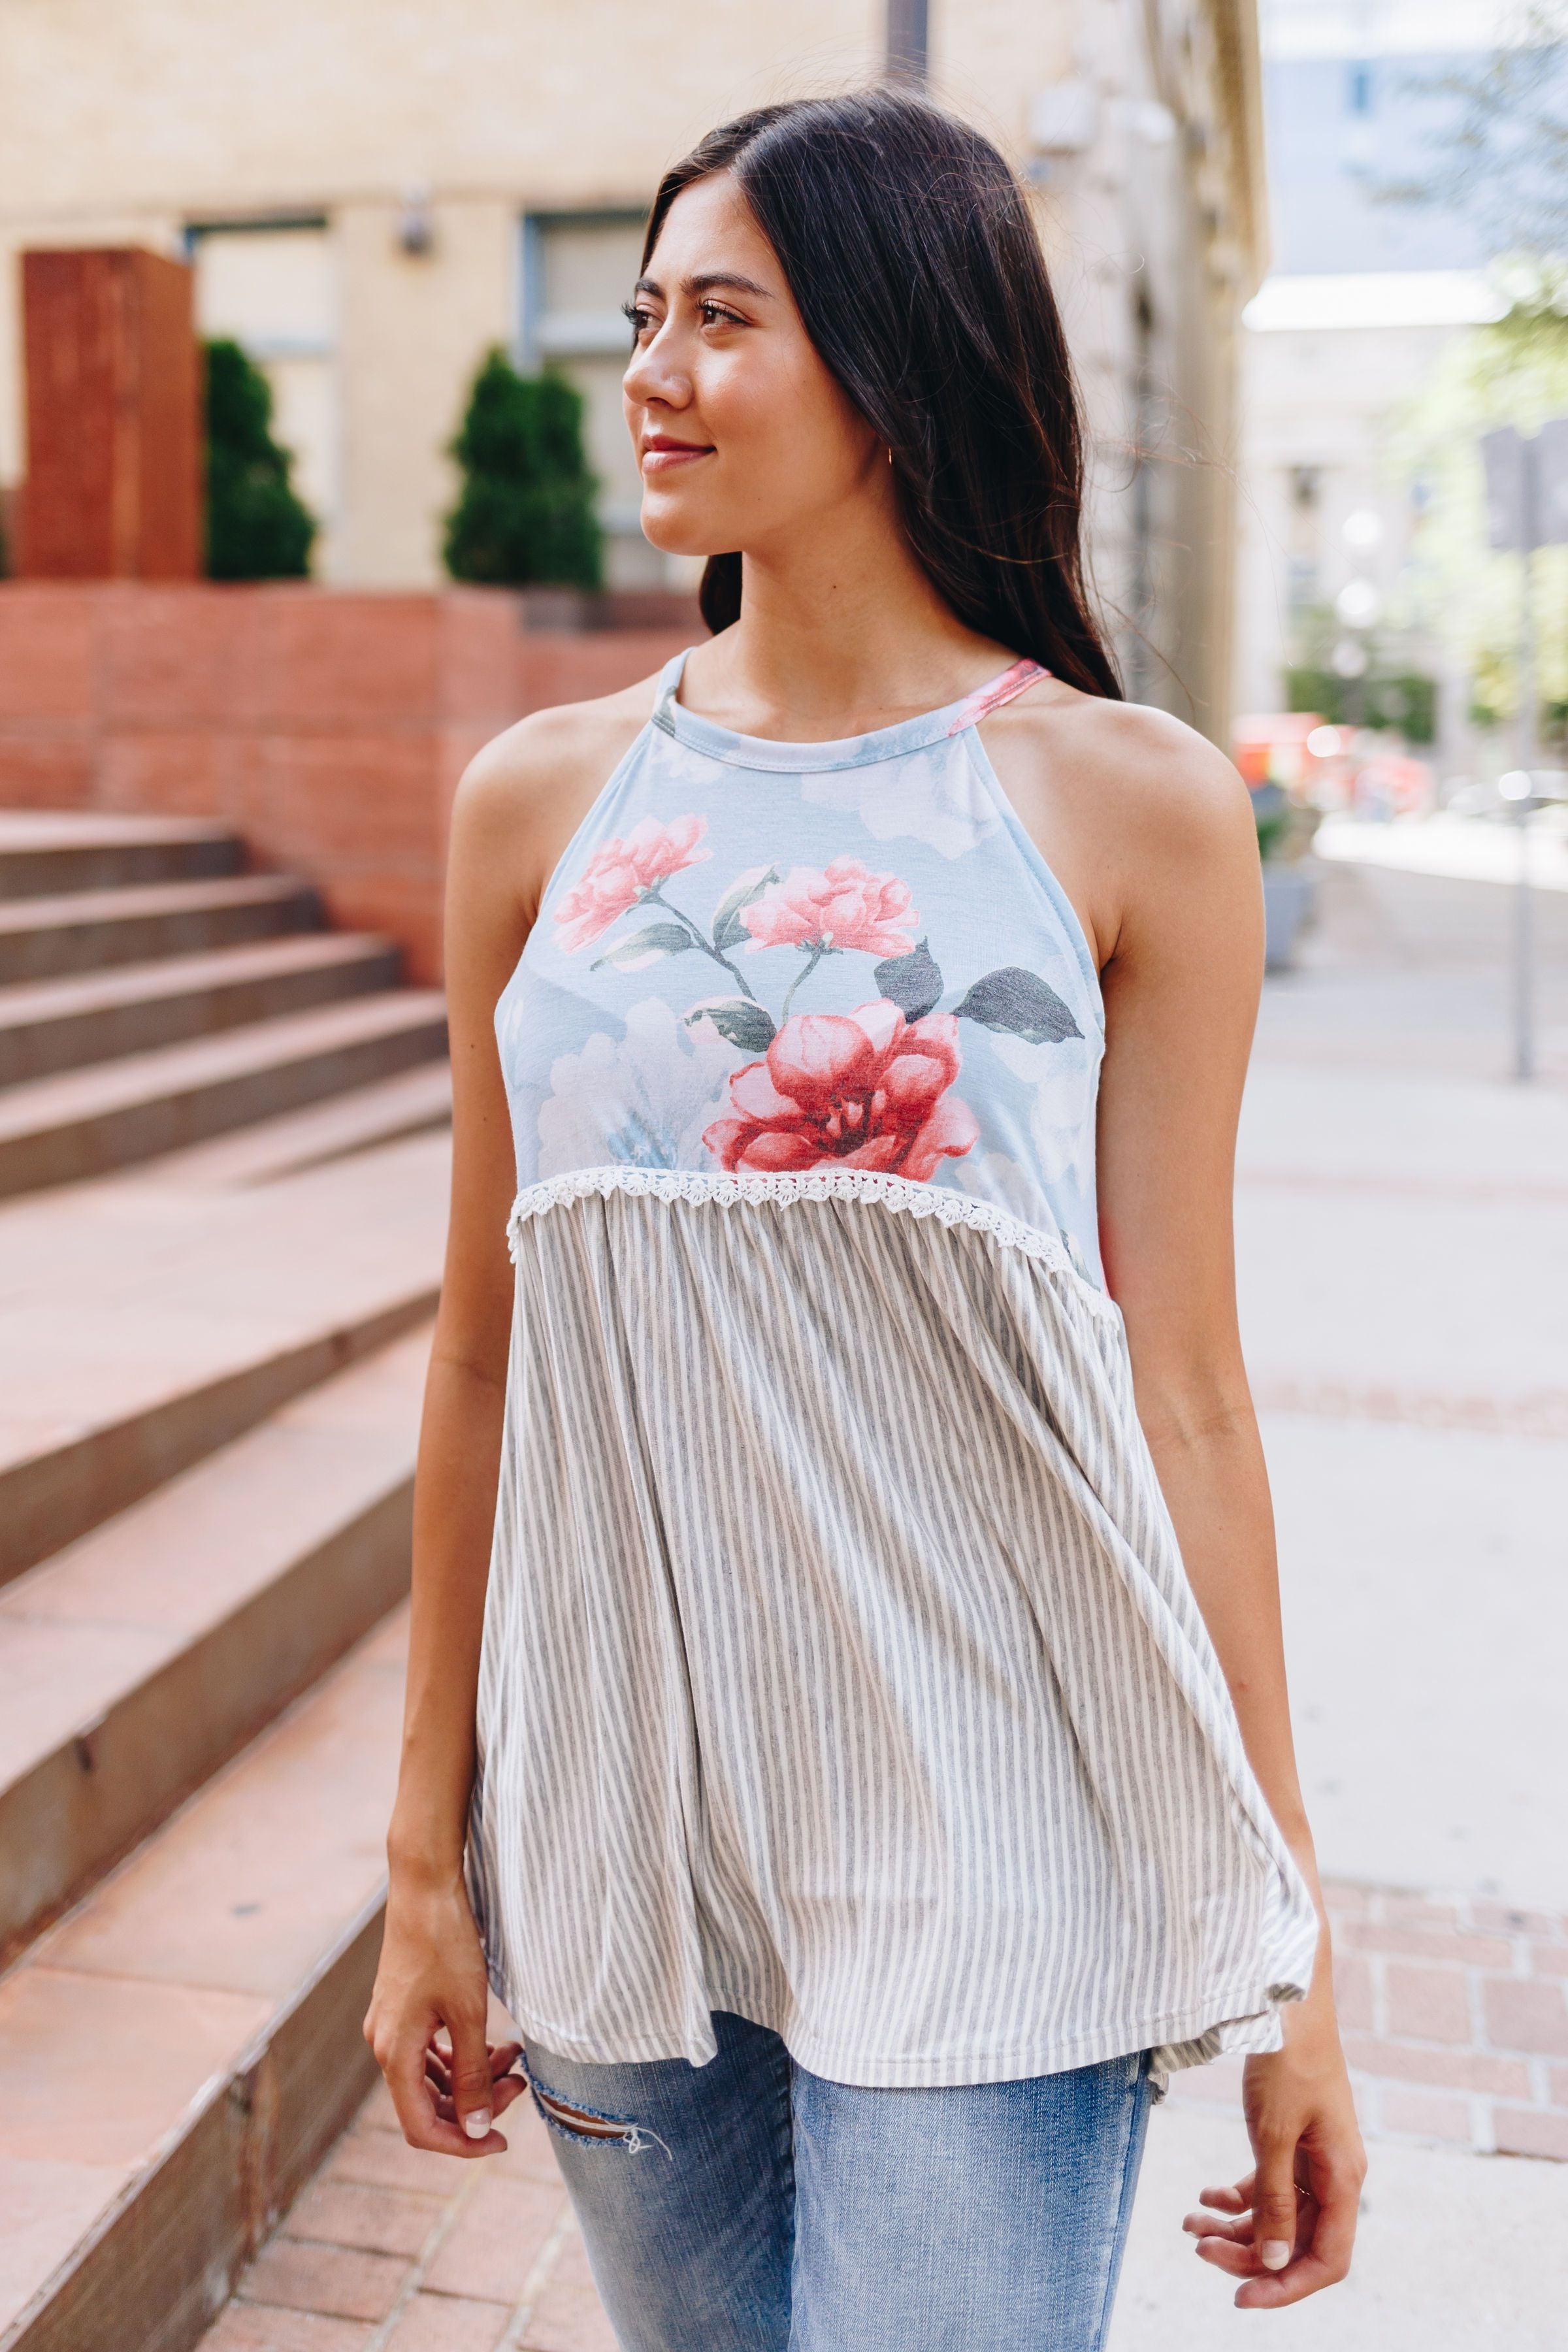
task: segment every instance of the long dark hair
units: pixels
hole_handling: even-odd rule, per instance
[[[778,259],[813,343],[828,369],[892,454],[909,542],[938,591],[963,623],[1089,693],[1120,698],[1121,688],[1086,598],[1081,549],[1082,435],[1069,357],[1039,245],[1019,185],[997,150],[978,132],[917,96],[888,88],[762,108],[712,131],[661,181],[647,224],[644,270],[673,200],[698,179],[731,171]],[[740,616],[742,558],[724,552],[709,558],[700,591],[703,619],[717,632]]]

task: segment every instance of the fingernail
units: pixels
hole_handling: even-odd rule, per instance
[[[491,2126],[491,2116],[489,2109],[481,2109],[468,2113],[464,2120],[464,2129],[467,2136],[475,2140],[482,2139],[489,2135]]]
[[[1264,2268],[1270,2271],[1279,2271],[1286,2267],[1290,2258],[1291,2248],[1287,2242],[1271,2241],[1263,2242],[1258,2251],[1258,2259]]]

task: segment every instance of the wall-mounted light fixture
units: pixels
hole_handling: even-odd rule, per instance
[[[1093,144],[1099,130],[1100,99],[1094,84],[1086,78],[1067,79],[1037,90],[1028,103],[1028,135],[1034,156],[1026,174],[1033,184],[1047,187],[1054,180],[1060,166],[1082,156]]]
[[[1126,101],[1124,119],[1135,136],[1149,146],[1161,147],[1170,144],[1174,139],[1179,126],[1175,115],[1167,105],[1154,99]]]
[[[402,196],[396,232],[396,242],[400,251],[412,257],[426,257],[433,251],[435,234],[429,190],[421,184],[404,189]]]
[[[1038,154],[1052,158],[1066,158],[1081,154],[1092,145],[1098,129],[1099,103],[1095,87],[1088,79],[1069,79],[1037,90],[1030,100],[1028,122],[1030,142]]]

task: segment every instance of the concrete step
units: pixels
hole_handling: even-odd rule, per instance
[[[399,952],[392,941],[373,936],[323,932],[283,938],[70,977],[0,988],[0,1087],[309,1009],[338,999],[391,988],[396,982]]]
[[[185,1146],[255,1119],[310,1103],[445,1054],[445,1002],[436,991],[397,991],[274,1020],[12,1087],[0,1100],[0,1197],[75,1181]]]
[[[231,827],[218,821],[124,814],[0,810],[0,898],[100,889],[130,885],[239,873],[244,864],[244,844]]]
[[[321,909],[315,890],[291,877],[258,875],[92,890],[0,901],[0,984],[26,982],[174,955],[203,952],[237,943],[322,928]]]
[[[405,1631],[401,1610],[224,1770],[0,1979],[0,2352],[185,2352],[226,2299],[240,2270],[355,2109],[374,2071],[359,2029],[373,1978],[384,1906],[384,1842],[398,1754]]]
[[[255,1123],[153,1163],[159,1186],[204,1189],[263,1184],[410,1136],[449,1127],[451,1117],[451,1072],[448,1061],[420,1065],[390,1079],[361,1087],[306,1108]]]
[[[0,1205],[0,1584],[48,1557],[239,1435],[309,1388],[411,1328],[433,1311],[440,1277],[449,1164],[448,1137],[430,1132],[249,1190],[159,1187],[155,1168]]]
[[[0,1959],[16,1949],[130,1848],[387,1613],[407,1590],[414,1460],[429,1333],[426,1327],[318,1387],[0,1591]]]

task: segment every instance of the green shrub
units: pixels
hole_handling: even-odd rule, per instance
[[[1346,698],[1344,681],[1330,669],[1315,666],[1301,665],[1286,667],[1286,707],[1290,712],[1315,712],[1330,724],[1340,724]]]
[[[461,429],[449,447],[464,476],[459,496],[447,521],[444,551],[447,570],[455,579],[500,585],[552,585],[596,591],[602,581],[602,534],[595,509],[595,481],[587,467],[583,446],[583,397],[558,376],[522,377],[498,349],[490,351],[476,376]]]
[[[1398,730],[1409,745],[1429,745],[1436,740],[1436,685],[1434,679],[1415,672],[1373,676],[1369,682],[1367,723],[1373,727],[1388,726]]]
[[[1267,863],[1277,859],[1284,849],[1291,830],[1291,813],[1281,793],[1279,806],[1259,805],[1260,794],[1254,794],[1254,816],[1260,858]]]
[[[1410,745],[1430,744],[1436,739],[1436,682],[1417,672],[1389,673],[1373,670],[1362,678],[1347,681],[1327,667],[1304,665],[1286,669],[1288,708],[1294,712],[1317,712],[1329,723],[1398,731]]]
[[[265,376],[236,341],[220,338],[205,345],[205,568],[208,578],[232,581],[306,577],[318,523],[291,487],[291,456],[271,438],[272,393]]]

